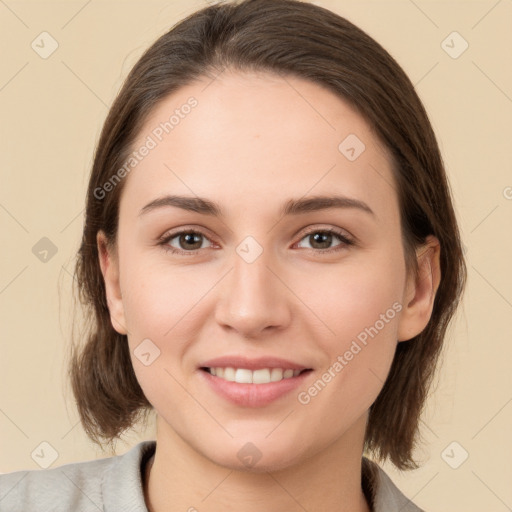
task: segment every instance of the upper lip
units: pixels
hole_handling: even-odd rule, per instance
[[[229,356],[228,355],[208,360],[202,363],[199,367],[206,367],[210,368],[223,367],[242,368],[251,370],[255,370],[267,368],[275,368],[299,370],[310,369],[311,368],[295,362],[276,357],[266,356],[255,358],[249,358],[238,355]]]

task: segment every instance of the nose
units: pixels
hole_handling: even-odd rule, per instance
[[[216,304],[215,316],[217,323],[227,330],[233,330],[243,337],[248,338],[259,338],[267,332],[284,329],[291,321],[290,300],[292,295],[275,269],[264,251],[255,261],[249,263],[235,253],[233,260],[233,269],[220,284],[219,292],[220,296]]]

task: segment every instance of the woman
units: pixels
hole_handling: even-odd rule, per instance
[[[89,181],[85,225],[76,271],[80,297],[92,315],[84,345],[74,347],[69,374],[84,429],[97,444],[111,443],[151,410],[156,412],[157,437],[134,446],[127,454],[40,471],[16,472],[0,477],[0,510],[131,510],[156,512],[190,510],[254,510],[419,511],[395,486],[376,462],[388,459],[400,470],[418,467],[411,454],[417,439],[418,423],[447,328],[463,292],[467,274],[446,174],[432,127],[411,82],[390,55],[363,31],[327,9],[293,0],[250,0],[208,7],[188,17],[154,43],[135,65],[106,118]]]

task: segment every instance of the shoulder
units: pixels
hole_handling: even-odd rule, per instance
[[[417,506],[403,494],[379,465],[363,456],[363,485],[367,487],[372,497],[373,505],[373,512],[394,512],[399,509],[402,512],[425,512]]]
[[[144,441],[133,447],[126,454],[95,460],[69,464],[50,469],[19,471],[0,475],[0,512],[38,512],[79,510],[85,512],[103,510],[109,511],[120,510],[146,512],[143,495],[140,465],[155,452],[156,441]]]

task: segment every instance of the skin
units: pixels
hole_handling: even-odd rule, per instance
[[[197,510],[206,511],[247,511],[370,511],[361,489],[361,461],[368,410],[384,384],[398,342],[405,342],[426,328],[440,278],[438,240],[431,236],[426,246],[418,249],[419,277],[407,276],[401,237],[398,202],[389,155],[362,117],[336,95],[314,83],[297,78],[225,71],[217,79],[205,78],[184,87],[163,100],[150,115],[134,147],[139,147],[159,124],[193,95],[199,104],[128,174],[121,197],[117,247],[108,250],[101,230],[97,238],[112,323],[117,332],[127,335],[136,377],[157,414],[157,450],[143,490],[150,512]],[[226,354],[269,355],[291,359],[313,369],[304,385],[264,407],[246,408],[233,405],[206,386],[198,372],[202,361]],[[395,302],[403,307],[333,379],[305,406],[298,401],[297,392],[307,390],[349,347],[359,333],[376,322]],[[340,193],[366,202],[375,215],[351,208],[333,208],[282,217],[278,211],[289,198]],[[218,218],[169,206],[138,216],[144,205],[165,194],[205,197],[220,204],[225,216]],[[180,227],[200,229],[202,243],[193,255],[167,253],[157,239]],[[367,147],[355,161],[349,161],[337,148],[348,134],[355,134]],[[147,367],[133,354],[136,347],[147,337],[160,349],[160,356]],[[247,263],[235,249],[249,235],[264,249],[255,262]],[[335,227],[356,242],[348,247],[335,236],[322,245],[306,233]],[[252,467],[245,466],[236,454],[249,441],[261,452],[261,459]],[[196,246],[177,237],[167,243],[184,252]],[[326,247],[340,249],[325,254]]]

